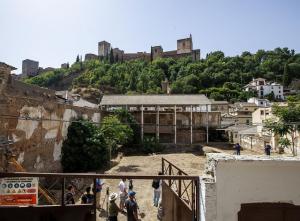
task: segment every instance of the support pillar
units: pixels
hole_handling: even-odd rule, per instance
[[[159,114],[159,110],[160,106],[156,106],[156,138],[158,141],[159,143],[159,137],[160,129],[159,125],[160,123]]]
[[[141,109],[141,139],[143,143],[144,135],[144,115],[143,111],[144,109],[142,104]]]
[[[209,119],[208,108],[208,104],[206,104],[206,142],[208,145],[209,141]]]
[[[177,113],[176,115],[177,111],[177,107],[175,104],[174,109],[174,143],[177,144]]]
[[[193,116],[192,113],[193,113],[192,109],[192,105],[189,107],[191,108],[190,111],[190,131],[191,135],[190,140],[191,138],[190,143],[193,144],[193,122],[192,124],[193,120]]]

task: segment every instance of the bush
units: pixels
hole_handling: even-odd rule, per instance
[[[163,151],[163,147],[158,141],[155,137],[151,137],[145,136],[143,140],[142,147],[142,151],[145,153],[155,153]]]
[[[68,133],[67,138],[63,143],[62,150],[62,156],[61,161],[63,168],[63,172],[86,172],[96,170],[101,168],[107,164],[108,158],[108,149],[103,135],[100,131],[95,125],[90,122],[86,121],[82,121],[78,122],[72,122],[68,129]]]

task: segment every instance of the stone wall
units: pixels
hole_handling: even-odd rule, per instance
[[[98,109],[86,108],[69,105],[59,101],[51,90],[25,84],[21,82],[11,80],[5,86],[0,95],[0,135],[10,139],[15,143],[11,146],[18,162],[29,171],[43,171],[52,172],[61,170],[60,159],[62,143],[67,134],[68,127],[71,120],[80,118],[89,119],[96,123],[100,123],[100,113]]]

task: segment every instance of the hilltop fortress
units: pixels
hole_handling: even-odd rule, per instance
[[[167,51],[163,51],[162,46],[151,46],[150,53],[146,52],[126,53],[122,50],[118,48],[112,48],[111,44],[106,41],[102,41],[98,43],[98,55],[92,54],[85,54],[85,60],[107,58],[113,57],[115,61],[125,61],[137,59],[143,59],[149,61],[155,60],[157,58],[178,58],[190,56],[194,60],[200,60],[200,49],[193,49],[192,34],[187,38],[177,40],[177,50]]]

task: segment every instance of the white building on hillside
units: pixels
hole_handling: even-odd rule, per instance
[[[259,107],[270,107],[271,105],[270,101],[267,99],[253,97],[251,98],[250,98],[246,101],[249,103],[253,103],[257,105]]]
[[[273,91],[275,99],[284,99],[283,92],[283,86],[275,82],[274,83],[266,82],[266,79],[262,78],[256,78],[258,79],[253,79],[249,84],[244,87],[245,89],[245,91],[256,91],[259,98],[262,98],[267,95],[272,93]]]

